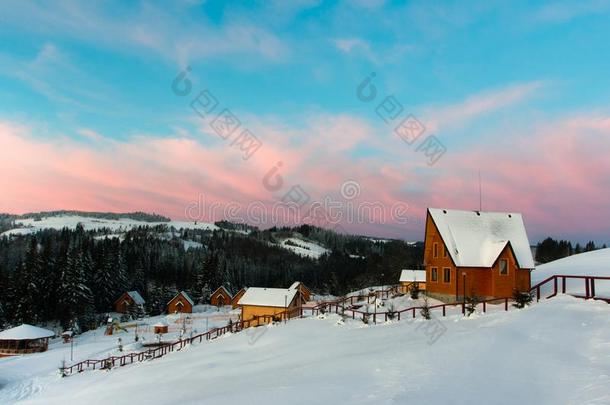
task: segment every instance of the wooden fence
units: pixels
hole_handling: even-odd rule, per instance
[[[60,369],[62,375],[69,375],[87,370],[107,369],[161,357],[169,353],[182,350],[185,346],[215,339],[229,332],[234,333],[250,327],[302,317],[308,312],[312,317],[324,313],[335,313],[347,316],[351,315],[352,319],[360,318],[364,321],[375,323],[395,319],[416,318],[424,308],[423,306],[410,307],[399,311],[383,312],[366,312],[353,308],[357,303],[365,300],[369,301],[371,297],[387,298],[392,294],[403,293],[401,285],[392,285],[381,289],[343,297],[335,300],[322,302],[313,307],[299,307],[284,311],[274,315],[264,315],[233,323],[221,328],[215,328],[203,333],[145,351],[117,356],[110,356],[104,359],[95,360],[89,359]],[[584,294],[569,294],[579,298],[603,300],[610,303],[610,298],[596,297],[595,286],[595,280],[610,280],[610,277],[596,276],[582,276],[554,275],[531,287],[530,292],[535,295],[537,302],[541,299],[543,286],[553,285],[553,293],[543,298],[551,298],[557,295],[560,290],[559,285],[561,281],[561,292],[566,294],[566,280],[575,279],[580,279],[584,281]],[[467,303],[457,302],[427,306],[430,311],[442,312],[442,316],[446,316],[448,308],[460,307],[461,313],[465,315]],[[482,306],[483,312],[487,312],[489,305],[502,305],[503,311],[508,311],[511,297],[505,297],[485,300],[477,303]]]

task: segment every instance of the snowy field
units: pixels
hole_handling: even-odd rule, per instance
[[[127,218],[122,218],[117,220],[91,217],[86,217],[75,215],[65,215],[61,216],[56,216],[44,217],[38,221],[32,218],[14,220],[16,224],[20,225],[20,228],[12,229],[1,234],[3,235],[24,234],[33,233],[43,229],[61,229],[65,227],[75,229],[78,223],[82,224],[85,230],[95,230],[103,228],[107,228],[114,232],[124,232],[138,226],[151,226],[164,225],[178,229],[197,229],[214,230],[219,228],[216,225],[207,223],[197,222],[172,221],[168,222],[148,222],[135,220]]]
[[[610,248],[607,248],[574,255],[551,262],[540,265],[532,272],[532,286],[544,280],[553,275],[586,275],[605,276],[610,277]],[[567,292],[584,294],[584,280],[567,280]],[[598,281],[596,283],[596,296],[610,297],[610,280],[606,281]],[[551,287],[547,286],[547,289]]]
[[[201,404],[216,403],[281,404],[343,403],[360,404],[416,403],[427,404],[610,404],[610,306],[602,302],[585,301],[566,296],[560,296],[525,309],[476,315],[468,319],[457,315],[437,320],[446,328],[433,344],[423,319],[367,326],[358,321],[341,321],[339,315],[293,320],[286,324],[252,329],[188,348],[156,360],[107,371],[92,371],[61,379],[54,370],[62,355],[54,350],[27,358],[0,360],[0,381],[15,374],[29,376],[0,390],[0,404],[11,404],[17,399],[26,404],[58,404],[75,403],[98,404]],[[89,351],[97,350],[93,341]]]
[[[0,358],[0,405],[11,404],[38,392],[44,389],[47,385],[56,383],[58,369],[64,359],[68,365],[87,359],[102,359],[112,355],[118,356],[132,352],[138,352],[146,350],[142,345],[143,342],[152,343],[158,341],[153,331],[153,325],[160,322],[166,323],[169,327],[168,334],[163,334],[163,341],[173,341],[179,338],[183,324],[183,319],[181,315],[162,315],[138,321],[125,322],[121,324],[125,330],[116,331],[110,336],[104,336],[105,327],[83,333],[75,338],[74,345],[74,361],[70,362],[70,344],[64,344],[61,339],[53,339],[47,352],[31,355]],[[205,332],[210,328],[227,326],[229,319],[236,321],[240,310],[235,311],[228,307],[222,308],[219,312],[215,307],[205,306],[198,306],[194,309],[198,311],[189,315],[185,323],[187,336]],[[120,337],[124,346],[123,352],[119,352],[117,342]],[[135,342],[135,327],[138,323],[139,343]]]
[[[288,238],[281,241],[279,245],[282,247],[302,256],[317,259],[324,254],[328,253],[329,250],[317,244],[312,242],[308,242],[300,239],[294,238]]]

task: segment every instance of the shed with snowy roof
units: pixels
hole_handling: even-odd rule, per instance
[[[145,301],[140,294],[136,291],[129,291],[124,293],[115,301],[114,306],[116,312],[121,313],[128,313],[133,310],[137,307],[143,308]]]
[[[212,293],[210,297],[210,301],[211,305],[219,307],[226,305],[231,305],[232,295],[224,286],[220,286]]]
[[[424,290],[426,289],[426,270],[417,270],[403,269],[400,276],[399,281],[401,292],[408,292],[413,286],[417,286],[419,289]]]
[[[467,211],[429,208],[427,212],[424,254],[424,263],[426,270],[426,288],[429,295],[448,301],[459,301],[466,297],[497,298],[510,297],[515,290],[526,292],[530,290],[530,272],[535,267],[522,216],[518,213],[510,213]]]
[[[249,287],[239,301],[238,304],[241,309],[241,319],[245,321],[251,321],[249,326],[256,326],[299,316],[301,307],[300,304],[300,295],[298,289],[265,288]]]
[[[167,307],[167,311],[169,314],[178,313],[192,313],[194,304],[194,302],[191,298],[185,291],[182,291],[177,294],[168,302]]]
[[[47,350],[48,346],[48,340],[56,334],[52,331],[27,324],[22,324],[20,326],[0,332],[0,357],[5,356],[43,352]]]

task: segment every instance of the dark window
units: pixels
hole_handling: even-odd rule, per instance
[[[437,282],[438,278],[438,269],[436,267],[432,267],[434,268],[431,268],[431,281],[436,282]]]
[[[450,283],[451,281],[451,269],[449,268],[444,268],[444,275],[443,273],[444,278],[444,282],[446,283]]]
[[[500,273],[502,275],[508,275],[508,260],[506,259],[500,259],[499,263]]]
[[[438,243],[434,243],[433,246],[433,257],[436,258],[438,257]]]

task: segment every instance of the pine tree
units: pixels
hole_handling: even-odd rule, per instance
[[[17,323],[36,323],[40,321],[40,316],[37,310],[39,309],[39,294],[41,286],[37,279],[41,272],[42,265],[38,251],[38,243],[36,238],[32,238],[24,261],[15,274],[13,295],[14,303],[14,318]]]

